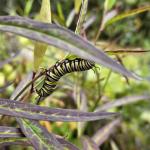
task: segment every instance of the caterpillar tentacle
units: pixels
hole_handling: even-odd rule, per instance
[[[44,82],[42,88],[38,90],[36,88],[36,91],[40,98],[49,96],[56,88],[58,80],[63,76],[68,73],[74,72],[85,71],[91,69],[95,66],[95,64],[94,62],[79,58],[76,58],[72,60],[66,59],[63,60],[58,62],[47,71],[46,74]]]

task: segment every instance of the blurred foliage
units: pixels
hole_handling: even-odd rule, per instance
[[[78,78],[76,74],[67,75],[60,81],[58,90],[45,100],[41,105],[44,105],[52,107],[73,108],[77,108],[77,100],[74,98],[80,96],[82,101],[86,101],[88,110],[92,110],[95,103],[100,99],[96,108],[111,100],[130,95],[134,95],[146,93],[150,92],[150,85],[146,82],[139,82],[132,80],[128,80],[116,73],[112,73],[107,69],[100,66],[98,70],[98,75],[92,70],[83,73],[79,73]],[[150,101],[142,101],[135,104],[126,105],[112,110],[121,112],[123,118],[120,127],[117,128],[115,134],[112,134],[108,140],[101,146],[101,150],[113,150],[117,149],[122,150],[149,150],[150,148],[149,144],[150,138],[149,132],[150,132]],[[19,53],[14,59],[0,68],[0,88],[2,88],[8,83],[14,82],[10,85],[6,89],[4,88],[0,93],[0,97],[9,98],[17,85],[33,67],[33,52],[34,46],[32,42],[24,38],[16,36],[7,33],[5,34],[0,34],[0,63]],[[126,48],[141,48],[146,50],[150,50],[150,12],[145,12],[143,13],[127,18],[117,22],[105,28],[98,40],[97,45],[105,40],[107,49],[112,48],[114,49],[119,46]],[[37,15],[39,13],[41,2],[40,0],[33,1],[27,0],[24,1],[20,0],[1,0],[0,11],[0,15],[19,15],[29,17],[34,19]],[[75,5],[74,1],[66,0],[51,0],[52,18],[52,22],[66,27],[67,18],[75,8],[76,12],[74,18],[70,24],[69,29],[74,31],[76,26],[79,14],[77,4]],[[150,53],[130,54],[117,54],[126,68],[133,71],[142,76],[149,76],[150,68]],[[89,0],[89,5],[87,15],[87,21],[93,16],[97,17],[92,24],[85,30],[87,38],[93,42],[99,29],[99,26],[102,19],[104,6],[104,0]],[[41,122],[48,130],[65,137],[80,147],[81,146],[80,137],[77,137],[77,123],[47,122]],[[127,0],[121,1],[116,1],[116,4],[108,8],[116,9],[120,12],[122,12],[143,6],[150,5],[150,2],[146,0]],[[53,47],[48,47],[41,67],[47,68],[54,64],[57,61],[64,58],[67,54],[62,51]],[[108,121],[95,121],[97,122],[87,123],[83,132],[84,135],[92,136],[99,128],[108,123]],[[6,118],[0,122],[1,125],[10,125],[15,124],[15,120]],[[9,150],[15,150],[31,149],[29,148],[21,148],[21,146],[12,146]],[[80,88],[79,92],[75,92],[75,85]],[[112,45],[116,45],[113,48]]]

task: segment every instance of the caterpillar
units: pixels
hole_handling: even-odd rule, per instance
[[[57,63],[48,70],[46,72],[45,78],[43,84],[41,88],[37,90],[36,88],[36,93],[38,94],[40,98],[49,96],[56,88],[58,80],[63,76],[68,73],[74,72],[85,71],[91,69],[95,66],[95,63],[91,61],[80,58],[76,58],[72,60],[68,59],[66,59],[56,62]]]

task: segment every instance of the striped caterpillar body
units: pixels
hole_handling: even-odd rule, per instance
[[[95,64],[94,62],[79,58],[76,58],[72,60],[66,59],[63,60],[58,62],[48,70],[47,70],[44,82],[42,88],[38,90],[36,89],[37,94],[41,97],[46,97],[50,95],[56,88],[57,82],[61,77],[68,73],[74,72],[85,71],[91,69],[95,66]]]

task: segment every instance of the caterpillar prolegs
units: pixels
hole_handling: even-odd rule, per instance
[[[48,70],[46,71],[46,75],[44,81],[44,82],[41,88],[37,90],[36,88],[36,90],[37,94],[41,97],[40,98],[49,96],[55,89],[56,88],[57,82],[61,77],[68,73],[74,72],[85,71],[91,69],[95,66],[95,63],[91,61],[80,58],[76,58],[72,60],[66,59],[63,60],[58,62]]]

